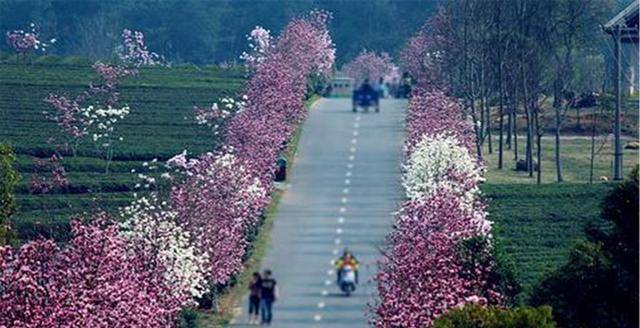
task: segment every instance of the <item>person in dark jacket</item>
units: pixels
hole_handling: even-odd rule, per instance
[[[249,325],[259,325],[259,315],[261,288],[262,279],[260,273],[254,272],[251,280],[249,284],[250,295],[249,296]]]
[[[261,307],[262,325],[270,325],[273,317],[272,310],[273,303],[278,299],[278,293],[277,284],[276,280],[272,278],[272,274],[271,270],[264,270],[261,283]]]

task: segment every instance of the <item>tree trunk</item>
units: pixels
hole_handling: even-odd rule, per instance
[[[590,158],[589,177],[589,183],[593,183],[594,164],[595,156],[595,147],[596,125],[597,121],[596,123],[597,118],[596,117],[596,113],[594,112],[592,116],[591,140]]]
[[[623,162],[623,157],[620,137],[621,131],[621,120],[620,116],[621,106],[621,57],[620,32],[621,34],[620,26],[618,26],[614,35],[615,39],[615,81],[616,103],[615,109],[614,130],[614,180],[622,180]]]
[[[482,141],[481,133],[482,135],[481,129],[478,125],[477,115],[475,106],[475,102],[473,99],[470,103],[471,110],[473,123],[474,127],[474,131],[476,136],[476,149],[479,162],[480,160],[481,162],[483,158],[482,151]]]
[[[518,145],[517,124],[517,110],[515,106],[514,106],[512,115],[513,117],[512,121],[513,125],[513,143],[514,161],[518,161]]]
[[[562,166],[560,146],[560,115],[558,111],[556,111],[556,117],[555,140],[555,154],[556,174],[557,182],[563,182]]]
[[[489,155],[493,153],[492,141],[491,126],[492,128],[491,113],[491,107],[485,97],[484,105],[485,103],[486,115],[486,122],[487,120],[486,127],[486,136],[488,144],[488,149]]]
[[[512,148],[512,142],[511,138],[512,130],[512,115],[510,111],[507,114],[508,117],[506,130],[507,134],[506,137],[506,141],[507,149],[511,150]]]
[[[555,115],[555,155],[556,177],[557,182],[563,182],[562,169],[560,143],[560,138],[562,109],[561,86],[561,81],[557,80],[555,84],[554,100],[553,104]]]
[[[539,119],[539,110],[537,106],[534,109],[535,128],[536,132],[536,151],[537,157],[536,155],[537,160],[536,181],[538,185],[541,184],[542,161],[541,160],[541,139],[542,135],[541,130]]]
[[[528,103],[528,93],[526,85],[526,77],[523,63],[521,63],[522,84],[522,88],[523,104],[525,113],[526,121],[526,131],[527,129],[526,138],[526,145],[525,160],[527,167],[528,172],[530,177],[533,177],[533,164],[532,151],[533,125],[530,107]]]
[[[499,67],[499,125],[499,148],[498,153],[498,169],[503,169],[503,147],[504,125],[504,93],[502,79],[502,65],[500,62]]]

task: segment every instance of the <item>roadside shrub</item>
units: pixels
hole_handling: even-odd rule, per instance
[[[520,307],[512,309],[507,309],[493,306],[487,307],[476,304],[469,304],[461,308],[453,309],[446,314],[436,320],[433,326],[435,328],[555,328],[556,326],[552,316],[552,309],[548,306],[542,306],[537,308],[531,307]]]

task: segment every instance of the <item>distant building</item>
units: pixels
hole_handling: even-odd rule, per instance
[[[332,81],[331,88],[331,92],[330,96],[335,97],[351,97],[354,88],[355,80],[342,74],[338,72],[335,76]]]
[[[615,71],[615,62],[616,58],[620,58],[621,68],[621,90],[623,95],[637,94],[640,90],[639,81],[640,77],[639,72],[639,33],[639,20],[640,0],[635,0],[615,16],[604,25],[604,31],[612,36],[615,46],[617,37],[620,37],[620,48],[614,46],[614,51],[613,58]]]

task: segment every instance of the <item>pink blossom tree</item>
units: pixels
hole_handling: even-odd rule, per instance
[[[180,304],[170,296],[169,287],[164,282],[162,274],[163,268],[155,263],[146,255],[128,247],[127,240],[119,236],[117,226],[110,223],[102,214],[93,224],[82,224],[76,221],[72,223],[73,238],[67,246],[61,249],[51,241],[44,240],[27,243],[18,250],[7,247],[0,248],[0,327],[102,327],[121,326],[150,327],[172,327]]]
[[[466,210],[461,205],[461,199],[446,192],[440,192],[430,197],[408,202],[403,205],[393,231],[388,237],[389,246],[384,250],[384,258],[376,278],[380,300],[375,312],[374,322],[377,327],[399,327],[416,328],[429,327],[434,319],[478,294],[477,286],[483,286],[487,268],[477,268],[477,275],[471,278],[462,274],[463,267],[457,255],[457,247],[461,241],[478,233],[475,223],[476,216],[484,214]]]
[[[229,151],[202,156],[186,172],[186,178],[184,182],[174,187],[171,193],[171,208],[176,214],[178,224],[189,231],[197,248],[208,253],[207,272],[211,282],[223,285],[233,275],[238,273],[242,267],[242,259],[247,245],[246,232],[255,225],[262,210],[268,200],[266,189],[262,187],[259,180],[252,177],[235,155]]]
[[[136,67],[145,66],[154,66],[159,65],[164,66],[168,65],[162,56],[148,50],[144,40],[144,34],[139,31],[134,31],[127,29],[123,29],[122,36],[123,41],[118,53],[119,58],[127,65]]]
[[[366,78],[372,83],[377,83],[382,78],[391,74],[394,66],[392,63],[391,57],[386,53],[377,54],[372,51],[363,50],[361,53],[348,63],[342,67],[342,71],[348,76],[356,80],[356,84],[361,84]]]
[[[5,34],[6,43],[16,52],[17,57],[22,54],[25,59],[28,53],[39,51],[45,52],[50,45],[56,42],[56,39],[52,39],[47,43],[46,41],[42,41],[36,25],[35,23],[30,23],[30,31],[18,30],[7,31]]]

